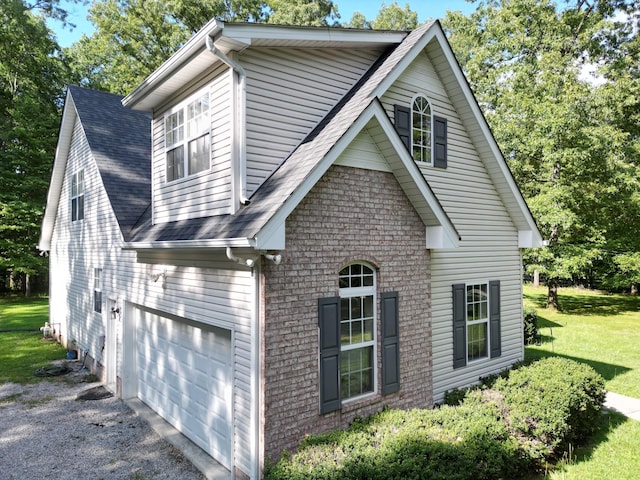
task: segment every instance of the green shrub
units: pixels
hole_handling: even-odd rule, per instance
[[[548,358],[495,377],[485,385],[470,389],[455,391],[457,406],[446,405],[434,410],[404,410],[387,409],[367,419],[356,419],[347,430],[311,436],[302,441],[294,454],[285,452],[279,462],[266,468],[264,479],[269,480],[337,480],[376,479],[485,480],[520,477],[524,472],[536,468],[540,461],[555,453],[559,447],[585,438],[592,430],[604,398],[604,381],[592,368],[573,361],[559,358]]]
[[[524,344],[527,345],[537,344],[540,339],[540,335],[538,329],[538,322],[537,311],[533,308],[527,307],[524,311]]]
[[[512,371],[508,378],[502,378],[495,383],[494,388],[504,396],[504,402],[508,409],[508,423],[513,432],[522,438],[522,442],[529,455],[536,458],[549,457],[563,449],[568,445],[579,443],[592,433],[605,396],[604,379],[588,365],[557,357],[550,357],[538,361],[528,366]]]

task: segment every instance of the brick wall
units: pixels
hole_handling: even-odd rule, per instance
[[[282,252],[283,262],[277,266],[264,261],[264,295],[263,392],[265,403],[263,430],[266,459],[276,460],[283,449],[292,449],[306,435],[346,426],[357,416],[367,416],[382,409],[386,405],[403,408],[432,406],[431,383],[432,376],[429,253],[425,248],[425,227],[392,174],[333,165],[289,217],[286,226],[286,249]],[[365,399],[345,404],[340,411],[319,415],[319,393],[317,303],[318,298],[338,295],[338,272],[346,265],[355,261],[365,261],[376,267],[377,277],[378,387],[381,383],[380,364],[380,316],[379,293],[391,291],[399,291],[400,359],[401,386],[399,392],[384,397],[379,393]]]

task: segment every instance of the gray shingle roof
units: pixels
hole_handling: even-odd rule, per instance
[[[69,90],[92,153],[96,162],[105,188],[125,240],[129,238],[129,233],[150,206],[151,198],[151,116],[146,112],[135,111],[121,106],[121,96],[70,85]]]
[[[162,242],[178,240],[220,240],[236,238],[253,238],[260,230],[277,212],[359,117],[375,97],[375,90],[380,84],[431,27],[432,23],[427,23],[410,33],[402,43],[386,52],[290,155],[252,195],[250,204],[244,207],[235,214],[211,217],[153,225],[149,213],[143,223],[136,227],[129,240],[133,242]]]

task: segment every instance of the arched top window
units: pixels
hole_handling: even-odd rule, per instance
[[[411,126],[411,142],[414,161],[432,163],[432,112],[430,102],[423,96],[420,95],[415,97],[412,103]]]
[[[376,312],[375,271],[365,264],[357,263],[349,265],[341,270],[339,274],[340,300],[340,347],[341,353],[340,384],[342,401],[357,397],[376,391]]]

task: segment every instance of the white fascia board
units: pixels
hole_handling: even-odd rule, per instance
[[[256,250],[284,250],[286,245],[285,224],[285,220],[279,223],[275,222],[270,222],[254,237]]]
[[[47,197],[45,212],[43,218],[38,246],[39,251],[49,251],[51,247],[51,241],[55,224],[66,168],[75,121],[77,117],[77,113],[75,107],[70,91],[68,90],[66,96],[58,138],[50,182]]]
[[[124,107],[134,108],[140,103],[161,84],[178,70],[195,55],[205,47],[205,41],[207,36],[214,36],[224,28],[224,22],[213,19],[195,34],[177,51],[159,67],[153,72],[137,87],[128,95],[121,100]]]
[[[229,23],[225,25],[224,36],[238,40],[249,39],[261,39],[273,41],[298,42],[332,42],[350,44],[360,44],[364,45],[371,44],[400,44],[409,33],[405,31],[358,29],[350,29],[331,27],[313,27],[249,23]]]
[[[241,247],[255,248],[255,241],[245,238],[234,238],[232,239],[214,239],[192,240],[153,241],[137,242],[125,242],[123,246],[123,250],[152,250],[175,249],[184,249],[221,248],[232,247],[236,248]]]

